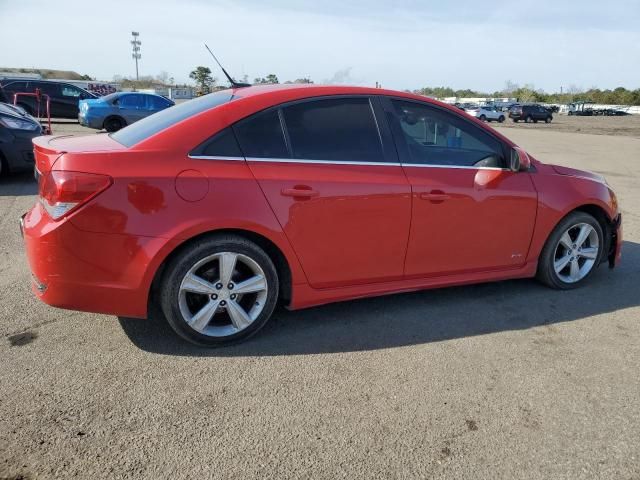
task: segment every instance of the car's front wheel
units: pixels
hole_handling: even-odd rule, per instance
[[[603,231],[598,221],[591,215],[584,212],[572,212],[559,223],[548,238],[539,259],[537,278],[546,285],[558,289],[569,289],[577,287],[585,281],[592,273],[601,260],[603,251]]]
[[[505,121],[505,117],[501,115],[498,119],[498,121],[499,123],[503,123]]]
[[[161,286],[160,298],[162,309],[169,324],[180,336],[193,343],[203,346],[220,346],[244,340],[258,331],[270,318],[277,302],[279,286],[277,272],[271,259],[259,246],[241,237],[225,235],[201,240],[187,246],[168,264]]]

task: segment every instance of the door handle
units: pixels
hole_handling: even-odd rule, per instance
[[[318,196],[319,192],[310,188],[306,186],[296,186],[292,188],[285,188],[281,190],[281,195],[297,198],[310,198]]]
[[[422,199],[431,201],[433,203],[440,203],[451,198],[451,196],[440,190],[434,190],[430,192],[424,192],[420,194],[420,198]]]

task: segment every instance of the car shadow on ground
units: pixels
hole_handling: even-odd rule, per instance
[[[35,180],[33,171],[4,174],[0,176],[0,196],[19,196],[36,195],[38,191],[38,186]]]
[[[159,313],[152,314],[149,320],[118,318],[124,330],[134,344],[144,350],[165,355],[226,357],[245,356],[297,355],[382,349],[435,342],[459,338],[507,331],[528,329],[540,326],[574,321],[640,305],[640,244],[625,241],[623,248],[623,259],[620,266],[611,271],[604,264],[593,274],[587,285],[574,290],[564,291],[551,290],[532,280],[518,280],[432,290],[338,303],[294,312],[280,309],[263,329],[245,343],[218,349],[206,349],[194,346],[177,337]],[[607,316],[600,321],[610,321]]]

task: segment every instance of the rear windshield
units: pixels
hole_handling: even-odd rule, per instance
[[[233,90],[222,90],[182,103],[176,105],[149,116],[114,133],[110,134],[111,138],[128,147],[135,145],[163,130],[175,124],[192,116],[231,101],[234,97]]]

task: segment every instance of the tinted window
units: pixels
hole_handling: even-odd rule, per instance
[[[147,98],[147,102],[148,108],[155,109],[162,109],[168,107],[171,103],[163,98],[156,96],[148,96]]]
[[[289,157],[277,109],[266,112],[257,114],[246,120],[240,122],[234,126],[234,130],[242,151],[246,157],[269,158],[289,158]]]
[[[51,97],[60,97],[60,84],[41,82],[32,82],[32,89],[35,93],[35,89],[40,89],[41,93],[49,95]]]
[[[283,108],[283,114],[291,146],[293,158],[300,159],[346,161],[379,162],[384,161],[382,146],[373,111],[368,98],[345,98],[343,99],[333,99],[317,100],[296,104]]]
[[[145,104],[145,100],[142,95],[134,94],[126,95],[121,97],[119,101],[119,105],[125,108],[144,108]]]
[[[230,127],[223,130],[199,147],[194,150],[190,155],[199,156],[233,157],[243,157],[232,129]]]
[[[5,86],[6,89],[15,92],[24,92],[28,91],[27,88],[27,82],[11,82]]]
[[[401,132],[408,149],[410,163],[447,166],[479,166],[502,167],[502,150],[500,142],[482,131],[470,122],[440,109],[416,103],[393,100],[394,109],[398,120]]]
[[[129,147],[136,144],[169,127],[181,121],[230,101],[234,98],[233,94],[231,90],[225,90],[202,96],[197,98],[163,110],[134,123],[110,135],[115,140],[124,145]]]

